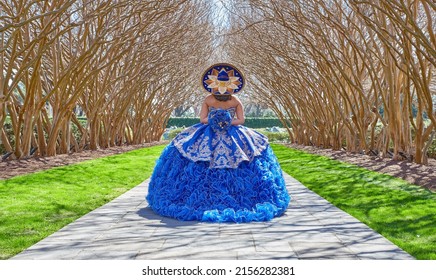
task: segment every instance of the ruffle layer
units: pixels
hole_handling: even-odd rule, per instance
[[[236,222],[267,221],[282,214],[286,209],[290,201],[280,167],[269,145],[261,155],[257,156],[250,162],[242,162],[238,168],[233,169],[229,168],[223,169],[209,168],[209,162],[193,162],[182,155],[174,145],[170,144],[164,150],[157,163],[149,185],[149,192],[146,198],[153,210],[161,215],[175,218],[181,220],[195,220],[211,222]]]
[[[202,161],[208,162],[210,168],[236,168],[244,161],[251,161],[257,156],[261,155],[264,150],[269,146],[267,137],[262,134],[243,126],[231,126],[228,130],[218,131],[214,131],[211,126],[200,123],[187,128],[176,136],[172,142],[181,154],[188,159],[195,162]]]

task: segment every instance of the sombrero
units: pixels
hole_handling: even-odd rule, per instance
[[[224,63],[219,63],[211,66],[206,70],[202,77],[202,84],[205,90],[212,94],[221,95],[233,94],[237,93],[242,90],[245,80],[241,72],[237,68],[230,64]]]

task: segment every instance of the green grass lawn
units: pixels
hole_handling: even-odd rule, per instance
[[[310,154],[279,145],[272,145],[283,170],[326,199],[339,208],[350,214],[381,234],[401,248],[418,259],[436,259],[436,194],[425,189],[408,183],[403,180],[352,165],[329,159],[330,158]]]
[[[164,146],[154,146],[117,155],[86,161],[78,164],[56,168],[32,174],[16,177],[6,180],[0,180],[0,259],[6,259],[11,257],[58,230],[69,223],[115,198],[145,180],[151,175],[154,165]]]
[[[25,249],[71,222],[109,201],[135,186],[150,176],[156,160],[165,146],[155,146],[122,154],[83,162],[79,164],[56,168],[50,170],[0,181],[0,259],[7,259]],[[402,180],[323,157],[309,154],[278,145],[272,144],[283,170],[340,208],[356,217],[418,259],[436,259],[436,229],[434,225],[436,218],[436,195],[416,186],[411,185]]]

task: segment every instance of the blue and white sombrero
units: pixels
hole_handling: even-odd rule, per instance
[[[219,63],[213,65],[206,70],[202,77],[202,83],[204,88],[210,93],[218,95],[235,94],[242,90],[245,80],[241,72],[237,68],[232,65],[225,63]]]

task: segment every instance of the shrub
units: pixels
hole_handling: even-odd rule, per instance
[[[257,131],[263,134],[268,137],[270,143],[271,142],[289,142],[289,136],[287,132],[283,131],[269,131],[272,129],[267,128],[264,128],[260,129],[254,129]],[[164,140],[170,140],[174,139],[175,136],[185,129],[185,127],[179,127],[181,128],[175,127],[173,127],[169,129],[164,134]]]
[[[262,128],[264,129],[254,129],[257,131],[263,134],[268,137],[269,142],[288,142],[290,141],[288,133],[285,131],[271,131],[271,130],[267,128]]]
[[[175,136],[185,129],[185,127],[179,127],[175,128],[173,127],[172,129],[168,131],[168,140],[170,140],[174,139]]]
[[[434,139],[427,152],[427,153],[430,159],[431,158],[436,158],[436,139]]]
[[[245,126],[252,128],[278,127],[284,127],[278,118],[251,118],[249,117],[245,119],[244,127]],[[173,126],[180,127],[186,127],[191,126],[197,123],[199,123],[199,118],[190,118],[174,117],[169,119],[167,126],[168,128]]]
[[[14,146],[15,144],[15,140],[12,128],[12,124],[9,122],[5,122],[4,127],[4,131],[5,129],[6,134],[11,145]],[[1,156],[5,154],[6,152],[5,146],[0,142],[0,159],[1,161]]]

